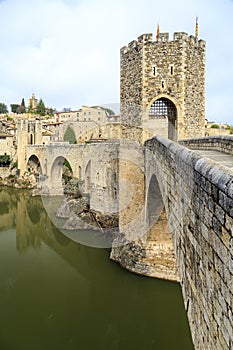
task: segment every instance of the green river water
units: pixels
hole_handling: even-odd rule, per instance
[[[119,350],[192,350],[193,347],[179,284],[136,275],[123,270],[118,264],[109,261],[109,249],[93,248],[71,241],[52,224],[39,197],[30,197],[28,191],[9,189],[2,187],[0,191],[0,350]]]

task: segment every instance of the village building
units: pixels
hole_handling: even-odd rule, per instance
[[[217,123],[213,121],[208,121],[206,118],[205,125],[205,136],[226,136],[231,134],[232,132],[232,127],[227,124],[223,123]]]
[[[11,159],[14,153],[15,147],[14,149],[13,139],[13,135],[4,132],[0,132],[0,155],[9,155],[9,156]]]

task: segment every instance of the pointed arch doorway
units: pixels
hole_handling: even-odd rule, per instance
[[[170,99],[163,97],[154,101],[151,105],[149,111],[149,119],[152,120],[154,119],[155,123],[160,121],[163,120],[167,121],[166,126],[167,124],[167,135],[168,139],[170,139],[174,141],[177,141],[177,109],[175,105]]]

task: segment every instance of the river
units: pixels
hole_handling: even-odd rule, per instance
[[[136,275],[123,270],[119,265],[109,260],[109,250],[90,247],[71,241],[53,225],[45,211],[40,197],[30,197],[28,191],[0,187],[0,350],[7,350],[147,350],[193,350],[191,338],[179,284]]]

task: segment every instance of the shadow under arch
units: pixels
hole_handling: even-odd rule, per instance
[[[147,229],[149,229],[158,221],[161,216],[161,214],[165,211],[165,207],[164,205],[162,196],[157,178],[155,174],[153,174],[150,180],[150,181],[147,193],[146,202],[146,219]]]
[[[154,173],[151,177],[147,193],[146,211],[147,235],[146,239],[148,247],[150,247],[147,254],[148,255],[148,259],[152,264],[153,276],[167,279],[177,281],[179,281],[179,276],[175,254],[174,244],[173,240],[173,236],[170,230],[168,221],[162,196],[157,178]]]

